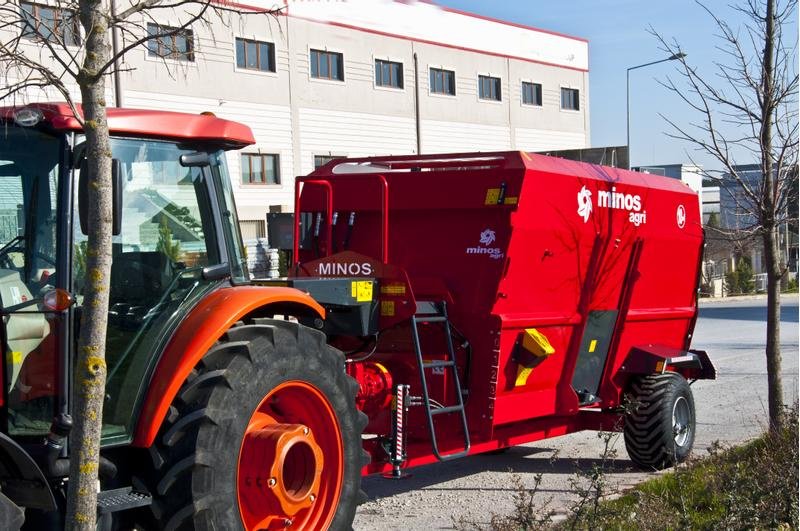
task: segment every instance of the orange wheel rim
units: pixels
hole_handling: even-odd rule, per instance
[[[338,420],[329,401],[319,389],[310,383],[301,381],[287,381],[278,386],[263,398],[251,416],[242,441],[239,455],[237,475],[237,496],[240,513],[244,526],[248,531],[263,529],[325,529],[329,527],[338,506],[344,472],[344,454]]]

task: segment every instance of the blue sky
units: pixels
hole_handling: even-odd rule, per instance
[[[591,146],[625,145],[626,141],[626,68],[668,57],[659,48],[659,43],[647,30],[650,25],[667,39],[675,38],[688,55],[687,60],[702,71],[713,73],[713,60],[723,60],[723,55],[716,47],[714,22],[703,9],[692,0],[573,0],[569,1],[517,0],[436,0],[440,5],[584,38],[589,41],[590,63],[589,76],[591,132]],[[633,165],[689,162],[689,154],[710,170],[719,167],[710,158],[697,153],[690,145],[681,143],[664,135],[671,128],[657,113],[666,114],[678,124],[687,124],[696,117],[681,100],[658,83],[669,75],[678,81],[675,64],[666,62],[631,71],[631,161]],[[734,26],[743,23],[743,16],[727,7],[730,2],[723,0],[707,0],[707,4]]]

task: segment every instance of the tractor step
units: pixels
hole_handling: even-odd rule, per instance
[[[422,394],[422,404],[424,408],[430,434],[433,453],[438,460],[445,461],[462,457],[468,454],[471,446],[466,414],[463,399],[464,392],[461,387],[451,333],[450,325],[445,301],[418,301],[415,315],[411,319],[411,328],[413,343],[418,365]],[[447,454],[440,452],[434,417],[446,414],[459,414],[463,435],[463,448]],[[447,356],[446,360],[424,361],[419,332],[419,325],[428,325],[433,323],[441,323],[446,342],[446,352]],[[457,403],[448,405],[432,404],[426,373],[426,369],[438,369],[449,371]]]
[[[124,487],[122,488],[99,492],[97,500],[98,511],[101,515],[150,505],[152,502],[152,496],[147,493],[134,491],[132,487]]]

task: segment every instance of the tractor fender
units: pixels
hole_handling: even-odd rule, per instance
[[[42,471],[28,452],[6,434],[0,432],[0,481],[2,494],[19,507],[25,507],[39,509],[46,511],[54,511],[57,507],[53,493]]]
[[[620,372],[641,375],[664,373],[668,371],[680,373],[687,379],[716,379],[716,370],[705,351],[697,350],[685,350],[659,345],[634,346],[620,368]]]
[[[245,285],[221,288],[210,293],[190,311],[176,329],[159,359],[147,390],[137,422],[132,445],[139,447],[151,447],[168,411],[169,407],[184,382],[198,362],[218,339],[235,323],[250,314],[257,314],[268,306],[279,314],[296,315],[311,315],[324,319],[326,310],[307,294],[293,288]]]

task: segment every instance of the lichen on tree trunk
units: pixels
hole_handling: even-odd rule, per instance
[[[78,80],[81,89],[86,147],[85,170],[88,175],[88,242],[86,260],[86,279],[75,370],[72,409],[75,422],[70,438],[70,469],[66,523],[67,529],[95,531],[100,441],[106,378],[105,345],[109,297],[109,286],[111,259],[112,205],[111,153],[106,111],[104,76],[99,71],[110,58],[108,23],[103,4],[96,0],[79,0],[79,16],[86,35],[85,57]]]

